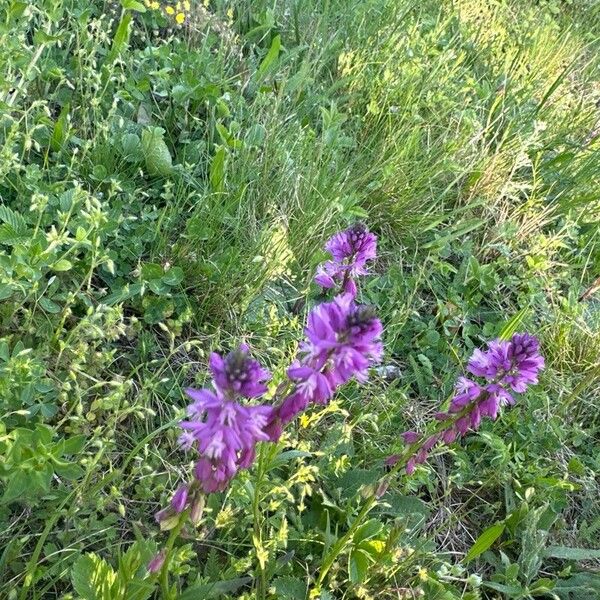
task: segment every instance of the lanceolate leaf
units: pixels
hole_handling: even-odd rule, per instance
[[[502,534],[505,528],[505,523],[496,523],[484,531],[477,539],[465,557],[465,561],[468,562],[472,560],[490,548],[493,544]]]

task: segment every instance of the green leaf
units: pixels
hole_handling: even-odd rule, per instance
[[[121,139],[121,145],[123,153],[125,159],[131,162],[136,162],[144,159],[144,155],[142,149],[141,141],[138,135],[134,133],[125,133]]]
[[[21,214],[16,212],[7,206],[5,205],[0,205],[0,220],[9,225],[10,225],[16,234],[21,235],[25,233],[27,229],[27,226],[25,220]]]
[[[307,592],[307,584],[303,580],[291,577],[281,577],[276,579],[273,583],[276,593],[276,597],[286,600],[304,600]]]
[[[160,264],[152,263],[144,263],[141,268],[141,278],[145,281],[149,281],[163,278],[164,273],[164,269]]]
[[[294,450],[288,450],[290,451],[281,452],[273,459],[269,465],[268,470],[270,470],[281,467],[283,465],[297,458],[306,458],[312,456],[312,453],[306,451]]]
[[[523,587],[516,585],[507,585],[494,582],[483,582],[482,585],[489,588],[502,593],[516,595],[523,594],[525,590]]]
[[[52,265],[52,268],[54,271],[61,272],[67,271],[71,269],[73,265],[72,264],[69,260],[65,259],[61,259]]]
[[[110,52],[107,58],[109,64],[113,62],[124,48],[128,42],[132,17],[132,12],[126,11],[123,15],[114,36]]]
[[[106,296],[103,300],[103,304],[110,306],[124,301],[134,297],[140,294],[142,290],[143,286],[141,283],[135,283],[130,285],[128,284],[122,288]]]
[[[0,501],[1,504],[7,504],[22,496],[30,485],[28,473],[22,470],[18,470],[10,476],[8,484]]]
[[[112,568],[106,561],[95,554],[91,553],[80,557],[75,563],[72,569],[71,576],[72,583],[75,590],[84,600],[112,600],[112,586],[116,580],[117,576]]]
[[[501,522],[493,525],[484,531],[477,539],[465,557],[465,561],[468,562],[472,560],[490,548],[493,544],[502,534],[505,528],[505,523]]]
[[[371,519],[361,525],[356,531],[353,538],[354,543],[358,544],[363,541],[375,537],[383,528],[383,524],[379,520],[375,519]]]
[[[121,0],[121,4],[124,9],[130,10],[143,13],[146,12],[146,7],[140,2],[136,0]]]
[[[219,146],[217,151],[211,162],[209,179],[211,187],[214,192],[222,192],[224,188],[225,169],[226,159],[226,151],[223,146]]]
[[[549,546],[544,551],[544,555],[547,557],[568,560],[580,561],[587,560],[600,559],[600,549],[594,549],[558,546]]]
[[[61,307],[57,304],[51,300],[45,297],[41,297],[38,302],[41,307],[47,312],[53,314],[59,313],[61,311]]]
[[[269,49],[267,53],[261,62],[257,72],[258,77],[262,78],[269,69],[275,62],[278,59],[281,47],[281,39],[280,35],[276,35],[273,40]]]
[[[55,472],[61,477],[70,481],[74,481],[81,478],[85,473],[84,469],[76,463],[68,462],[55,463],[54,468]]]
[[[68,117],[70,106],[67,102],[62,108],[58,118],[54,126],[53,132],[50,141],[50,147],[52,151],[57,152],[61,150],[67,139],[68,121]]]
[[[184,279],[184,273],[182,268],[176,266],[171,268],[162,276],[162,281],[166,284],[170,286],[175,286],[181,284]]]
[[[369,561],[366,555],[360,550],[356,549],[351,551],[349,555],[348,571],[349,573],[350,581],[355,584],[359,583],[365,580],[368,571]]]
[[[158,127],[148,127],[142,133],[142,138],[141,143],[147,171],[152,176],[167,176],[171,174],[173,169],[172,158],[168,147],[163,138],[164,130]]]
[[[500,340],[509,340],[516,332],[519,328],[522,322],[529,312],[529,308],[523,308],[517,313],[507,322],[505,324],[501,330],[499,336]]]
[[[244,577],[234,579],[221,581],[212,583],[202,584],[190,587],[178,596],[178,600],[202,600],[212,598],[216,598],[223,594],[232,593],[251,582],[251,577]]]

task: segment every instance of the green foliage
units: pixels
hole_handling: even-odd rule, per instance
[[[260,448],[256,466],[240,475],[226,493],[208,497],[201,526],[176,541],[169,575],[179,598],[427,598],[472,600],[540,597],[579,600],[600,596],[599,428],[598,405],[600,313],[595,283],[600,271],[598,94],[600,15],[594,3],[552,0],[448,3],[402,0],[272,2],[239,0],[196,0],[180,25],[161,7],[140,1],[12,0],[0,4],[0,582],[0,598],[161,598],[158,584],[145,567],[167,538],[152,518],[188,473],[190,458],[178,449],[176,422],[184,415],[183,387],[204,384],[208,353],[245,340],[274,374],[273,389],[283,380],[316,290],[309,285],[325,239],[340,227],[361,218],[379,235],[380,258],[362,293],[380,312],[385,323],[385,362],[366,387],[347,386],[331,405],[310,411],[287,430],[279,445]],[[417,468],[413,477],[398,476],[366,512],[364,506],[382,474],[384,458],[402,447],[398,432],[421,427],[446,400],[471,351],[488,339],[527,329],[540,336],[547,365],[541,383],[499,419]]]

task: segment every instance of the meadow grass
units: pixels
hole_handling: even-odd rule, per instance
[[[600,113],[599,57],[600,11],[593,2],[350,0],[193,2],[181,26],[162,9],[139,12],[144,3],[67,0],[27,3],[14,0],[0,8],[0,396],[0,594],[7,598],[119,599],[165,597],[146,577],[145,565],[166,539],[152,517],[189,473],[190,459],[176,444],[186,385],[204,385],[208,354],[245,340],[280,382],[295,351],[315,289],[311,283],[326,238],[358,219],[379,235],[379,258],[362,294],[378,308],[385,326],[385,367],[365,387],[347,386],[333,403],[289,428],[281,446],[261,448],[257,467],[240,475],[225,493],[210,496],[198,534],[178,540],[170,572],[183,598],[531,598],[589,599],[600,596],[599,442],[600,314],[594,283],[600,275],[599,203]],[[540,384],[499,420],[419,468],[412,477],[399,476],[372,514],[372,534],[341,549],[319,591],[314,587],[327,552],[348,531],[387,456],[402,447],[398,432],[423,426],[446,399],[472,350],[495,336],[517,314],[522,328],[539,336],[547,365]],[[495,523],[504,524],[500,534],[486,544],[485,532]]]

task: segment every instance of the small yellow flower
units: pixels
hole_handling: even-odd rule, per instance
[[[310,422],[310,418],[307,415],[303,414],[300,417],[300,426],[303,428],[307,428]]]
[[[160,8],[160,4],[158,1],[154,0],[155,1],[150,2],[150,8],[154,10],[158,10]]]
[[[233,20],[234,12],[233,8],[231,6],[229,9],[228,7],[226,14],[229,20]]]
[[[210,4],[210,0],[203,0],[203,6],[206,8],[208,8]]]
[[[169,15],[173,15],[175,12],[174,8],[172,6],[168,6],[165,8],[165,12]]]
[[[190,11],[191,7],[189,0],[184,0],[183,5],[183,6],[186,11]]]
[[[176,5],[176,9],[177,11],[181,11],[181,2],[177,2]]]
[[[418,576],[421,581],[427,581],[428,577],[428,574],[426,569],[422,567],[420,567],[418,571]]]
[[[178,24],[183,24],[185,20],[185,14],[181,12],[180,12],[176,15],[175,19]]]

